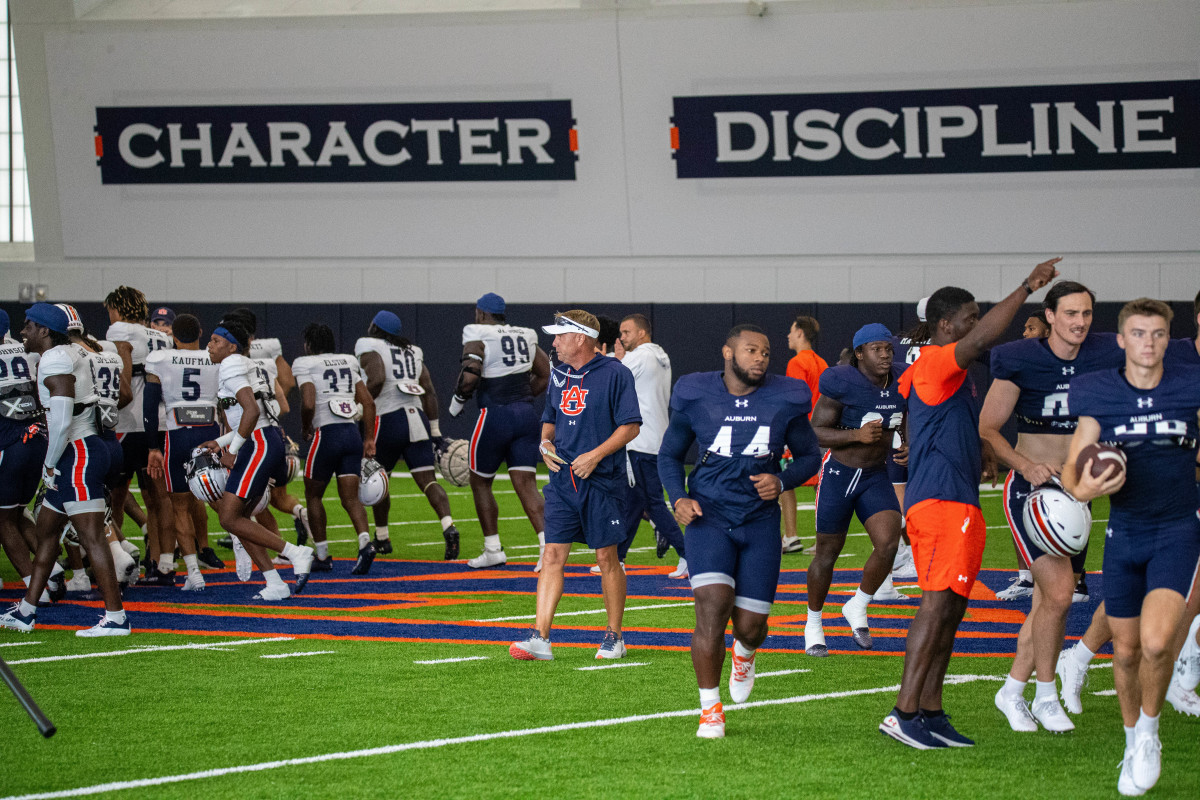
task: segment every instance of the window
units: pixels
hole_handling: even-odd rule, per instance
[[[16,63],[13,53],[13,34],[6,1],[0,7],[4,25],[4,34],[0,52],[3,57],[4,77],[0,84],[0,95],[3,99],[4,108],[0,110],[0,242],[33,242],[33,237],[23,133],[20,110]]]

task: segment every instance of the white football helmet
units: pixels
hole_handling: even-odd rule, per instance
[[[217,502],[223,494],[230,471],[220,463],[219,458],[203,448],[195,448],[192,453],[192,458],[185,465],[185,473],[190,491],[201,501],[207,503]]]
[[[361,474],[359,490],[359,499],[366,506],[375,506],[385,498],[389,490],[389,482],[387,472],[378,461],[371,459],[362,459]]]
[[[1049,555],[1067,557],[1081,553],[1089,542],[1092,520],[1089,508],[1061,489],[1053,486],[1043,486],[1032,491],[1026,501],[1023,512],[1023,517],[1026,533],[1035,545]]]
[[[290,483],[303,477],[305,465],[304,461],[297,456],[288,454],[286,457],[288,468],[288,474],[287,483]]]
[[[468,458],[469,442],[460,439],[447,442],[446,448],[437,454],[437,465],[440,472],[445,479],[454,486],[466,486],[469,481],[469,462]]]
[[[269,505],[271,493],[275,485],[273,478],[268,480],[268,485],[264,491],[262,496],[258,499],[251,513],[251,516],[256,516],[266,509]]]

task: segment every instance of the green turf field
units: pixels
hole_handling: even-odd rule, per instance
[[[757,667],[760,675],[749,704],[727,710],[727,739],[708,742],[695,738],[698,698],[687,650],[632,645],[625,661],[595,671],[594,644],[556,645],[553,662],[515,662],[502,644],[458,644],[441,642],[137,632],[143,589],[127,592],[134,637],[87,641],[46,625],[27,635],[0,631],[0,652],[60,730],[44,741],[8,692],[0,693],[0,796],[103,796],[116,798],[603,797],[1095,798],[1115,795],[1123,738],[1108,658],[1097,660],[1074,734],[1013,734],[991,700],[1009,664],[1003,657],[955,657],[945,703],[957,727],[979,743],[974,749],[916,752],[880,735],[875,728],[892,705],[901,667],[899,656],[851,654],[815,659],[787,650],[796,647],[788,618],[805,612],[801,600],[779,602]],[[319,612],[327,631],[359,620],[453,622],[532,616],[534,598],[525,592],[493,589],[422,593],[419,584],[384,584],[383,594]],[[657,562],[646,525],[629,558],[630,574],[652,575],[673,599],[631,596],[626,630],[686,633],[694,621],[686,590],[665,582],[675,554]],[[1151,797],[1200,798],[1200,719],[1184,718],[1167,706],[1162,714],[1163,774]],[[410,479],[392,479],[394,555],[379,560],[440,560],[439,526]],[[528,573],[536,556],[536,540],[508,486],[497,480],[508,566],[496,573]],[[293,625],[318,598],[352,586],[346,561],[339,561],[334,583],[312,582],[304,594],[258,614]],[[984,567],[1009,568],[1014,560],[997,493],[983,497],[990,536]],[[462,557],[478,555],[482,542],[468,490],[451,488],[451,504],[463,536]],[[341,507],[328,504],[335,558],[351,559],[357,546]],[[603,614],[560,616],[561,630],[581,631],[588,642],[599,642]],[[593,590],[565,597],[559,613],[601,609],[598,578]],[[156,609],[188,609],[203,601],[166,588],[153,598]],[[850,537],[840,568],[861,567],[869,546],[866,537]],[[1096,524],[1088,570],[1100,569],[1103,524]],[[241,601],[212,605],[209,614],[234,616],[247,608]],[[15,598],[14,573],[4,561],[5,598]],[[788,554],[783,569],[803,570],[809,557]],[[528,620],[497,621],[519,639]],[[800,510],[801,533],[811,538],[812,510]],[[899,606],[878,613],[903,620],[913,612]],[[1009,653],[1016,639],[1000,635],[993,644]],[[38,620],[50,624],[59,609],[47,609]],[[836,613],[840,599],[832,594],[826,610]],[[254,587],[233,585],[248,600]],[[781,582],[804,583],[799,571]],[[590,563],[584,550],[571,563]],[[811,488],[798,499],[811,505]],[[1108,517],[1103,501],[1094,516]]]

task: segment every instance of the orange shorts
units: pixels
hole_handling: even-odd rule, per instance
[[[927,499],[910,508],[906,516],[906,525],[918,574],[918,584],[923,591],[938,591],[949,590],[968,598],[981,566],[986,540],[986,528],[980,507],[953,501]]]

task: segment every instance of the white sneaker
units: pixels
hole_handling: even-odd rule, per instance
[[[731,698],[734,703],[741,703],[746,701],[750,695],[754,685],[755,677],[755,667],[756,651],[748,659],[737,656],[736,648],[731,648],[732,656],[732,668],[729,680],[729,689]]]
[[[685,558],[681,557],[678,562],[677,568],[672,572],[668,574],[668,577],[674,579],[687,579],[689,575],[687,563]]]
[[[871,650],[873,645],[869,629],[868,617],[866,611],[866,605],[860,602],[855,597],[843,604],[842,615],[849,625],[851,630],[852,636],[857,646],[865,650]]]
[[[894,567],[891,574],[894,579],[909,580],[914,580],[919,577],[914,562],[910,561],[903,564],[899,564]]]
[[[1088,680],[1088,670],[1086,666],[1080,666],[1072,654],[1071,649],[1060,652],[1055,671],[1061,680],[1061,693],[1062,703],[1068,712],[1075,714],[1082,714],[1081,695],[1082,691]]]
[[[1131,765],[1130,770],[1134,785],[1143,792],[1153,788],[1160,776],[1161,770],[1161,743],[1157,735],[1149,735],[1137,734],[1135,739],[1132,753],[1130,757]]]
[[[78,630],[74,633],[77,637],[90,638],[117,636],[128,636],[131,632],[131,627],[128,618],[122,623],[114,622],[108,619],[106,615],[102,615],[98,623],[91,628]]]
[[[885,582],[876,592],[872,598],[876,601],[901,601],[913,599],[908,596],[899,592],[890,582]]]
[[[1030,710],[1034,718],[1048,731],[1055,733],[1069,732],[1075,729],[1074,724],[1067,715],[1057,697],[1052,696],[1039,699],[1035,699]]]
[[[554,660],[551,641],[541,637],[537,630],[532,629],[526,639],[511,644],[509,648],[510,656],[518,660]]]
[[[1200,698],[1194,690],[1185,689],[1182,685],[1179,678],[1179,667],[1177,662],[1176,670],[1169,684],[1165,698],[1178,712],[1190,716],[1200,716]]]
[[[1200,631],[1200,615],[1196,615],[1191,624],[1186,639],[1176,663],[1176,669],[1180,670],[1179,677],[1182,687],[1189,690],[1194,691],[1200,683],[1200,645],[1196,640],[1198,631]]]
[[[140,557],[140,550],[132,543],[122,538],[119,542],[119,546],[129,555],[136,560]]]
[[[485,548],[480,556],[467,561],[467,566],[473,569],[478,569],[506,564],[507,558],[503,548],[496,550],[492,550]]]
[[[613,631],[607,630],[595,657],[598,659],[617,659],[625,657],[627,651],[623,639],[619,639]]]
[[[700,738],[712,739],[725,738],[725,721],[722,704],[718,702],[708,709],[702,709],[699,727],[696,735]]]
[[[113,555],[114,566],[119,583],[129,583],[137,581],[139,576],[139,564],[135,556],[129,554],[122,548],[110,548]],[[68,591],[76,591],[70,588],[68,583]]]
[[[591,575],[601,575],[601,570],[598,564],[592,566],[589,571]],[[624,562],[620,562],[621,568],[623,573],[626,571]]]
[[[305,546],[296,546],[296,552],[293,552],[292,558],[288,559],[292,566],[294,575],[298,580],[303,577],[306,582],[311,570],[315,552],[312,548]],[[303,588],[301,584],[298,588]]]
[[[783,554],[796,553],[803,553],[805,546],[798,536],[789,537],[784,536],[781,542],[781,550]]]
[[[91,582],[84,570],[81,569],[76,571],[73,577],[66,582],[66,592],[89,592],[91,589]]]
[[[252,574],[253,570],[253,561],[240,541],[238,537],[231,535],[232,547],[235,558],[235,568],[238,579],[243,582],[248,581]]]
[[[1037,730],[1037,721],[1031,713],[1028,705],[1023,697],[1019,695],[1013,695],[1005,691],[1003,687],[996,693],[994,701],[997,708],[1004,714],[1013,730],[1019,732],[1033,732]]]
[[[189,592],[200,592],[205,590],[205,582],[203,578],[200,574],[193,575],[189,573],[184,585],[181,588],[182,591]]]
[[[828,650],[823,631],[823,624],[819,621],[815,623],[811,622],[807,622],[805,627],[804,642],[806,649],[806,654],[815,657],[828,657]]]
[[[1023,580],[1018,576],[1008,580],[1012,585],[996,594],[997,599],[1003,601],[1009,601],[1028,597],[1032,597],[1034,587],[1032,581]]]
[[[272,558],[272,564],[278,566],[284,566],[292,564],[289,560],[281,555],[278,555]]]
[[[277,585],[269,585],[265,587],[258,593],[254,595],[252,599],[263,601],[278,601],[287,599],[291,597],[291,590],[285,582]]]
[[[1145,790],[1139,789],[1133,781],[1132,772],[1132,752],[1127,749],[1120,765],[1120,773],[1118,783],[1118,791],[1123,796],[1140,796],[1145,794]]]

